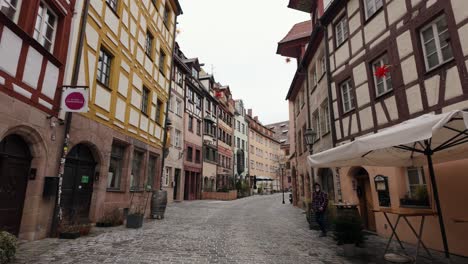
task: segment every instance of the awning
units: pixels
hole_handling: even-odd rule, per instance
[[[309,162],[312,167],[329,167],[360,166],[364,165],[375,166],[400,167],[417,166],[425,165],[427,162],[426,156],[424,152],[426,148],[424,140],[428,140],[432,148],[433,153],[432,158],[434,163],[438,163],[448,161],[468,158],[468,144],[460,144],[468,142],[468,134],[466,130],[468,127],[468,112],[460,111],[454,111],[437,115],[431,114],[427,114],[404,122],[386,129],[380,132],[357,139],[349,143],[309,156]],[[414,152],[413,148],[419,150]]]
[[[404,122],[377,133],[359,138],[354,141],[308,157],[309,162],[312,167],[338,167],[367,165],[372,166],[403,167],[428,165],[434,197],[439,219],[440,228],[446,256],[449,257],[449,250],[445,230],[442,211],[440,204],[433,163],[437,163],[468,158],[468,137],[468,112],[457,110],[438,115],[427,114]]]

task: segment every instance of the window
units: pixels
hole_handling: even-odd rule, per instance
[[[187,96],[186,94],[187,99],[191,102],[193,102],[193,91],[191,89],[187,89]]]
[[[122,174],[122,170],[124,158],[125,148],[124,146],[116,145],[115,143],[112,145],[110,161],[109,165],[107,181],[107,188],[112,189],[120,189],[121,178]]]
[[[178,99],[176,99],[176,104],[175,108],[176,107],[175,111],[177,115],[181,116],[182,114],[182,101]]]
[[[164,173],[162,181],[163,186],[167,187],[168,186],[169,186],[171,175],[172,168],[170,167],[165,167]]]
[[[196,126],[197,131],[197,135],[201,135],[201,121],[199,120],[197,120],[197,128]]]
[[[320,61],[321,69],[321,73],[322,75],[326,73],[326,60],[325,55],[321,57]]]
[[[178,86],[183,86],[183,74],[179,69],[177,72],[177,83],[180,85]]]
[[[430,70],[452,59],[453,57],[451,47],[449,42],[450,40],[447,23],[445,16],[441,16],[433,21],[428,25],[421,29],[420,33],[422,42],[424,56],[425,60],[426,70]]]
[[[237,148],[240,148],[241,144],[239,143],[241,142],[239,137],[238,139],[237,137]]]
[[[53,49],[54,39],[55,38],[57,22],[57,16],[52,12],[50,8],[46,6],[43,2],[41,2],[38,11],[36,19],[33,37],[36,40],[47,50],[52,53]],[[8,5],[8,1],[3,3],[4,4]],[[15,0],[10,2],[16,2]]]
[[[132,167],[132,170],[130,182],[131,182],[130,186],[130,190],[138,190],[140,185],[141,174],[142,170],[141,170],[143,163],[144,152],[135,151],[134,152]]]
[[[193,117],[191,116],[189,116],[188,123],[188,130],[191,132],[193,132]]]
[[[313,71],[313,86],[316,86],[318,82],[317,70],[315,68]]]
[[[242,134],[246,134],[245,125],[246,124],[242,124]]]
[[[251,170],[255,169],[255,164],[253,160],[250,160],[250,169],[253,169]]]
[[[364,1],[365,5],[365,9],[366,19],[367,19],[377,12],[382,6],[382,0],[366,0]]]
[[[321,129],[322,135],[324,135],[330,132],[330,118],[328,101],[326,98],[325,100],[321,105]]]
[[[168,4],[167,2],[164,10],[163,22],[166,27],[169,27],[170,10],[168,7]]]
[[[388,65],[388,59],[387,55],[385,55],[372,62],[372,67],[374,82],[375,87],[376,91],[376,97],[377,97],[386,93],[392,90],[392,83],[390,73],[389,75],[385,77],[379,78],[375,75],[376,69],[382,66],[387,65]]]
[[[340,46],[348,37],[348,30],[347,19],[345,15],[335,26],[335,32],[336,46]]]
[[[343,110],[345,113],[350,111],[354,109],[354,97],[350,80],[348,80],[343,83],[340,85],[342,97]]]
[[[193,68],[192,69],[192,77],[196,79],[198,79],[198,73],[197,69]]]
[[[195,157],[195,162],[197,163],[201,163],[201,152],[200,150],[196,150],[195,153],[196,154]]]
[[[163,105],[163,102],[158,99],[157,101],[156,110],[155,119],[156,123],[160,124],[161,126],[162,122]]]
[[[106,0],[107,3],[111,9],[115,12],[117,12],[118,2],[118,0]]]
[[[142,97],[141,108],[141,112],[145,114],[146,115],[148,115],[148,105],[150,93],[149,89],[148,89],[145,87],[143,87]],[[158,120],[157,118],[156,120]]]
[[[415,198],[419,195],[418,192],[420,192],[420,189],[423,188],[427,190],[427,187],[425,179],[424,172],[423,168],[419,167],[408,167],[407,169],[408,185],[408,189],[409,195],[411,198]]]
[[[175,132],[175,147],[180,147],[181,131],[176,129]]]
[[[166,55],[164,51],[160,50],[159,65],[158,63],[159,69],[159,70],[164,76],[165,74],[165,67]]]
[[[19,10],[20,5],[19,2],[21,0],[0,0],[0,12],[1,12],[7,16],[10,20],[14,20],[16,19],[16,15]]]
[[[242,145],[242,150],[245,150],[245,140],[242,140],[242,144],[241,147]]]
[[[157,8],[157,0],[151,0],[151,1],[156,8]]]
[[[148,31],[147,30],[146,37],[146,41],[145,52],[148,57],[152,58],[153,42],[154,38],[152,34]]]
[[[109,87],[110,83],[110,74],[111,68],[112,56],[105,50],[101,48],[99,57],[97,73],[97,81],[104,85],[104,86]]]
[[[155,189],[154,180],[156,175],[156,171],[157,157],[155,156],[150,156],[148,161],[147,174],[147,181],[146,188],[147,190],[151,190]]]
[[[187,147],[187,155],[186,159],[187,161],[192,162],[193,160],[193,148],[191,147]]]
[[[240,121],[237,121],[237,129],[239,133],[241,130]]]

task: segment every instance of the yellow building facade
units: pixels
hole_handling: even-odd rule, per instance
[[[71,34],[72,44],[69,48],[77,53],[80,48],[78,41],[81,30],[85,31],[77,85],[89,86],[89,112],[80,114],[73,114],[69,136],[70,145],[65,167],[64,182],[77,183],[72,177],[86,177],[86,182],[81,181],[82,185],[71,184],[70,189],[80,188],[82,203],[89,203],[89,208],[79,208],[80,216],[96,222],[117,210],[122,216],[127,209],[131,212],[137,210],[150,195],[152,190],[160,188],[161,164],[163,158],[164,128],[170,85],[176,18],[181,12],[178,0],[90,0],[84,29],[80,26],[83,20],[77,15],[74,21]],[[67,197],[63,195],[65,215],[69,199],[75,201],[77,197]],[[67,67],[66,79],[70,84],[72,67]],[[82,13],[87,9],[81,2],[77,7]],[[74,204],[68,204],[69,209],[77,211]]]

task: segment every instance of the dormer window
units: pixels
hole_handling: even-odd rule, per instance
[[[20,4],[20,0],[0,0],[0,12],[1,12],[7,16],[10,19],[14,21],[19,10]]]
[[[198,71],[194,68],[192,68],[192,76],[193,78],[198,79]]]

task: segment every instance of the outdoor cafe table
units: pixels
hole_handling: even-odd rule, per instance
[[[406,222],[417,239],[417,243],[416,254],[414,257],[414,262],[415,264],[419,255],[419,249],[421,245],[432,259],[432,256],[422,240],[423,230],[426,215],[427,216],[435,216],[438,214],[431,210],[409,210],[401,209],[397,211],[390,209],[385,209],[381,208],[380,210],[372,210],[375,212],[381,212],[385,217],[392,231],[392,233],[388,241],[385,249],[384,256],[385,256],[392,241],[394,236],[399,244],[402,250],[407,254],[403,245],[397,233],[397,228],[399,223],[401,219],[405,220]],[[421,217],[419,232],[417,232],[408,219],[410,217]],[[397,216],[397,220],[393,225],[389,218],[387,214],[393,214]]]

